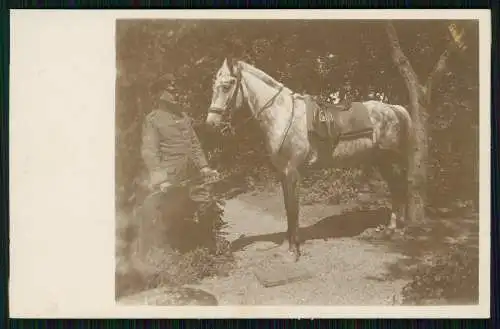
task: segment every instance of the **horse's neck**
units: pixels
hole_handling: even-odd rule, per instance
[[[252,74],[244,71],[242,73],[244,84],[244,88],[247,94],[247,100],[251,110],[254,115],[259,115],[259,113],[263,108],[265,106],[270,104],[265,104],[279,91],[272,87]]]
[[[276,105],[277,95],[279,92],[286,93],[289,89],[282,90],[272,87],[265,82],[259,79],[250,73],[242,72],[244,85],[243,86],[246,96],[248,105],[253,115],[259,123],[259,125],[267,137],[268,147],[272,150],[276,148],[276,144],[282,136],[284,130],[283,125],[283,121],[284,107]],[[284,117],[288,117],[286,113]]]

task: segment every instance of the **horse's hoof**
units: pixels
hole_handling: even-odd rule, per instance
[[[300,253],[298,253],[292,249],[288,249],[285,253],[281,255],[282,259],[287,263],[293,263],[298,261],[300,257]]]
[[[396,215],[393,213],[391,213],[391,216],[390,221],[388,227],[388,229],[392,230],[396,229],[397,225],[397,220],[398,220]]]
[[[296,249],[293,249],[288,252],[291,254],[294,261],[294,262],[298,262],[300,258],[301,255],[300,250]]]
[[[294,255],[290,252],[285,252],[285,253],[280,255],[281,261],[285,263],[293,263],[294,261]]]

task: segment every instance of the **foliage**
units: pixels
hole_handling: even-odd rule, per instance
[[[144,284],[141,288],[151,289],[160,286],[179,287],[185,284],[190,284],[198,282],[205,277],[216,276],[224,276],[228,274],[234,263],[234,259],[229,249],[229,244],[225,243],[219,244],[217,253],[212,253],[206,248],[197,248],[185,253],[175,252],[166,252],[162,250],[156,250],[156,253],[149,255],[154,268],[150,275],[146,278]]]
[[[365,230],[358,238],[378,244],[386,244],[389,250],[405,256],[396,262],[388,266],[388,271],[382,279],[390,281],[399,280],[407,281],[402,290],[402,303],[407,304],[427,305],[436,303],[455,304],[462,304],[477,303],[479,295],[479,218],[473,214],[466,216],[462,214],[458,217],[437,217],[417,223],[411,223],[400,230],[381,230],[373,229]]]
[[[137,237],[137,232],[133,232],[135,219],[131,215],[127,224],[123,222],[124,218],[117,219],[126,230],[118,230],[118,234],[116,291],[118,296],[122,296],[147,289],[165,285],[172,287],[179,287],[185,284],[194,283],[206,277],[215,275],[222,276],[228,274],[234,263],[229,243],[221,230],[224,225],[223,218],[223,202],[212,193],[209,197],[204,200],[200,200],[194,205],[195,209],[194,221],[190,219],[178,219],[168,239],[174,250],[157,248],[151,249],[146,260],[141,260],[139,265],[134,264],[134,255],[130,248]],[[189,239],[186,239],[186,232],[189,232]],[[124,217],[123,212],[119,217]]]
[[[227,274],[233,263],[233,259],[229,243],[226,239],[223,229],[226,224],[223,220],[224,202],[209,188],[201,192],[192,191],[192,198],[196,201],[193,205],[196,209],[192,218],[179,219],[171,230],[168,239],[171,246],[175,248],[174,252],[158,251],[161,253],[150,257],[156,270],[146,283],[149,288],[167,284],[171,286],[179,286],[186,283],[193,283],[207,276]]]
[[[256,130],[246,125],[236,136],[221,139],[207,138],[202,124],[210,101],[213,77],[225,57],[230,56],[240,58],[259,67],[295,91],[326,96],[348,84],[354,88],[359,99],[365,99],[369,90],[382,90],[391,103],[406,104],[407,92],[399,74],[391,61],[383,22],[323,21],[256,21],[158,20],[130,20],[117,22],[117,158],[118,202],[125,200],[133,191],[132,179],[142,169],[138,151],[142,118],[154,105],[154,85],[173,85],[187,111],[196,120],[198,132],[215,165],[232,177],[250,176],[267,179],[270,175],[265,154],[261,152],[262,141]],[[466,41],[468,49],[462,56],[451,59],[447,76],[436,88],[430,113],[430,199],[443,203],[458,197],[469,199],[477,198],[477,171],[474,166],[477,162],[478,120],[478,96],[477,25],[468,34]],[[403,48],[417,73],[424,78],[431,70],[449,38],[445,21],[407,22],[395,23]],[[246,116],[243,110],[239,119]]]
[[[414,279],[404,287],[403,291],[404,303],[419,304],[426,303],[430,301],[445,301],[447,304],[455,302],[460,303],[466,301],[474,303],[478,303],[479,282],[478,259],[478,254],[477,250],[460,246],[454,246],[445,250],[443,254],[433,253],[431,256],[427,257],[425,262],[419,266],[414,268],[412,275]]]
[[[177,251],[168,251],[158,248],[151,251],[148,258],[147,267],[135,267],[131,264],[123,264],[128,261],[121,257],[118,264],[121,268],[116,275],[116,295],[119,297],[128,295],[145,290],[163,286],[174,287],[180,287],[186,284],[193,284],[206,277],[213,276],[224,276],[228,274],[234,264],[234,259],[229,249],[229,245],[222,240],[217,240],[219,241],[217,253],[212,253],[206,248],[196,248],[184,253]]]
[[[441,218],[427,221],[423,226],[408,226],[405,230],[405,234],[400,236],[396,249],[401,252],[411,257],[405,260],[414,264],[407,269],[405,275],[413,279],[406,284],[402,292],[405,303],[416,304],[443,302],[448,303],[477,303],[479,295],[479,250],[478,246],[479,226],[479,218],[475,215],[466,217]]]

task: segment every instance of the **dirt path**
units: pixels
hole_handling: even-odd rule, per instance
[[[193,287],[201,289],[215,296],[218,305],[246,304],[251,305],[303,304],[314,305],[391,305],[400,303],[400,292],[406,281],[385,281],[383,277],[389,264],[394,263],[404,256],[390,252],[383,245],[377,246],[355,238],[366,228],[376,226],[384,221],[384,216],[379,213],[362,213],[342,214],[342,208],[338,206],[318,205],[301,206],[301,236],[306,240],[302,248],[304,254],[298,264],[287,266],[306,269],[313,277],[302,281],[266,288],[259,281],[253,272],[261,266],[273,270],[280,257],[286,253],[287,244],[282,242],[285,236],[286,226],[281,190],[244,194],[227,201],[225,215],[228,224],[227,235],[232,244],[237,262],[236,267],[229,276],[208,278]]]

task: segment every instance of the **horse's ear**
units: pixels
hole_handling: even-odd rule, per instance
[[[236,58],[232,58],[230,59],[231,65],[230,63],[231,70],[233,75],[236,75],[238,72],[238,60]]]
[[[232,57],[228,56],[226,59],[226,61],[227,65],[231,72],[232,70],[233,72],[234,65],[236,64],[236,60]]]
[[[229,56],[225,58],[224,63],[227,67],[229,70],[231,74],[235,74],[237,62],[237,60],[232,57],[229,57]]]

